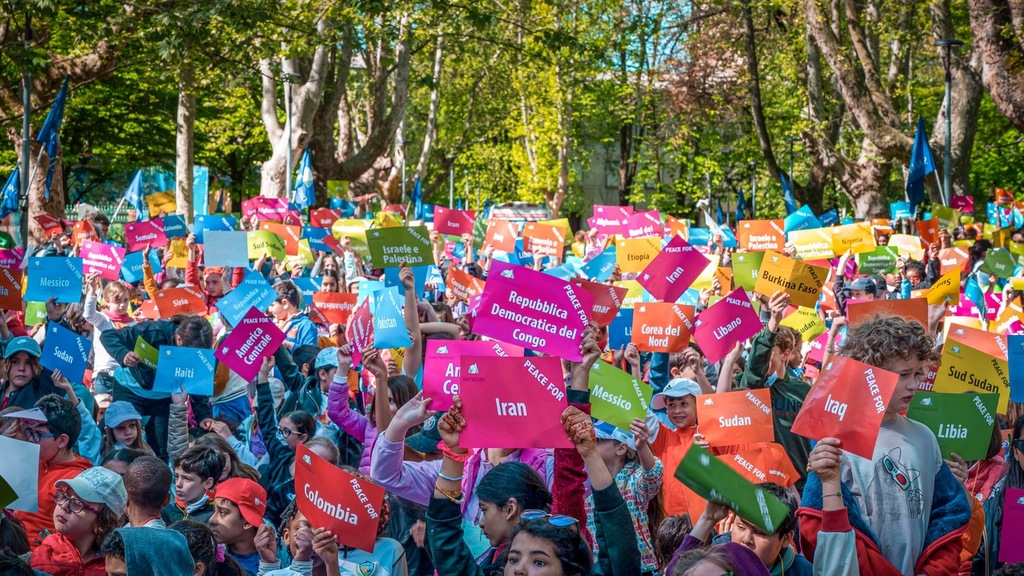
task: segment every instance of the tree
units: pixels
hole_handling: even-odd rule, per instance
[[[1021,64],[1023,54],[1021,48],[1024,37],[1024,9],[1019,0],[969,0],[967,4],[969,8],[970,24],[974,39],[975,50],[980,52],[983,62],[981,78],[984,85],[999,110],[1019,131],[1024,131],[1024,68]]]

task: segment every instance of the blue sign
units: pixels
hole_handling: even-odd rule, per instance
[[[596,282],[605,282],[611,275],[616,264],[616,252],[613,244],[582,266],[581,271],[590,280]]]
[[[618,312],[613,320],[608,327],[609,348],[613,350],[618,350],[632,341],[632,330],[634,310],[630,308],[621,308]]]
[[[248,248],[249,244],[247,233],[243,231],[229,231],[207,230],[205,236],[208,241],[204,245],[204,262],[206,266],[243,267],[248,267],[250,263],[248,257]]]
[[[414,287],[416,295],[422,295],[425,291],[425,286],[430,269],[432,265],[411,267],[414,275]],[[399,278],[399,272],[400,268],[386,268],[384,271],[384,285],[387,287],[397,287],[400,296],[405,297],[405,290]]]
[[[912,215],[909,202],[892,202],[890,205],[890,218],[894,220],[907,219],[912,218]]]
[[[808,205],[804,205],[784,219],[784,228],[786,232],[798,231],[803,230],[821,228],[822,224],[813,213]]]
[[[83,258],[47,257],[29,258],[27,269],[27,281],[26,292],[23,300],[29,302],[45,302],[55,296],[58,303],[75,303],[80,301],[82,296],[83,277]]]
[[[237,220],[234,216],[216,215],[196,215],[193,229],[196,236],[196,242],[201,244],[205,242],[204,233],[209,230],[228,231],[232,231],[237,230]]]
[[[300,291],[302,296],[300,306],[298,307],[303,308],[312,304],[312,297],[313,293],[321,290],[321,280],[308,277],[292,277],[292,281]]]
[[[126,282],[133,283],[142,281],[144,279],[143,268],[143,251],[137,251],[126,254],[121,269],[121,276]],[[154,273],[158,273],[162,271],[160,259],[155,250],[151,250],[149,256],[149,261]]]
[[[216,305],[222,316],[230,325],[236,326],[243,317],[254,307],[263,312],[277,299],[277,294],[263,276],[253,270],[246,270],[246,275],[241,283],[218,300]]]
[[[215,364],[215,358],[213,349],[169,346],[162,346],[159,350],[159,355],[153,387],[153,391],[173,393],[181,392],[183,386],[187,393],[202,396],[209,396],[213,395]]]
[[[411,339],[402,314],[402,299],[396,286],[381,290],[377,295],[377,306],[373,316],[374,338],[374,347],[378,349],[391,348],[404,348],[412,345]]]
[[[40,365],[52,371],[59,370],[70,382],[82,383],[84,377],[92,347],[90,339],[79,335],[55,323],[49,323],[40,360]]]
[[[331,234],[331,230],[326,228],[319,228],[307,225],[302,228],[301,238],[308,240],[310,248],[318,251],[331,253],[333,251],[322,240]]]
[[[183,216],[174,214],[163,217],[163,221],[165,234],[167,238],[184,237],[188,236],[189,232]]]

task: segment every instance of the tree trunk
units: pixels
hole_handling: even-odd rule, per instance
[[[21,176],[28,179],[34,172],[28,191],[29,244],[46,242],[46,233],[36,221],[34,217],[45,213],[60,219],[64,216],[65,204],[61,156],[60,150],[56,159],[52,159],[56,164],[52,179],[49,200],[45,195],[45,178],[51,160],[44,152],[38,165],[36,161],[40,156],[41,145],[33,139],[31,142],[29,176]],[[9,139],[13,142],[19,160],[22,152],[22,141],[20,132],[12,128],[8,132]]]
[[[440,34],[437,39],[434,60],[432,82],[427,120],[421,152],[415,170],[413,181],[424,181],[429,162],[437,137],[437,117],[439,108],[441,75],[443,66],[443,51],[444,39]]]
[[[175,170],[175,180],[177,212],[183,215],[187,223],[192,223],[194,214],[193,197],[194,162],[194,135],[196,108],[196,101],[194,80],[192,63],[184,62],[179,72],[177,119],[176,125]]]
[[[1020,65],[1024,52],[1022,45],[1020,5],[1018,0],[967,0],[975,48],[983,54],[982,81],[999,111],[1020,131],[1024,131],[1024,69]]]

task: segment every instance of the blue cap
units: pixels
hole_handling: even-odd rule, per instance
[[[30,337],[26,336],[17,336],[8,343],[4,353],[4,359],[10,358],[20,352],[25,352],[37,358],[41,357],[41,351],[38,343]]]
[[[594,419],[595,435],[598,440],[611,440],[627,444],[631,450],[635,450],[635,439],[632,433],[625,431],[606,422]]]
[[[136,409],[131,403],[124,401],[114,401],[108,406],[104,416],[104,422],[107,427],[114,428],[125,422],[135,420],[142,420],[141,416]]]
[[[338,367],[337,358],[338,347],[330,347],[321,350],[317,355],[314,362],[314,370],[327,369],[327,370]]]
[[[663,390],[652,397],[651,408],[655,410],[666,409],[666,398],[680,398],[689,395],[698,396],[702,393],[699,384],[694,380],[683,378],[675,378],[670,381]]]

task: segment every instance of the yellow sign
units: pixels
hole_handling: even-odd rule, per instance
[[[617,281],[613,283],[614,286],[627,289],[626,295],[623,299],[621,306],[621,308],[633,308],[635,304],[642,301],[644,290],[637,280],[628,280],[624,281]]]
[[[175,213],[177,209],[175,195],[173,191],[169,192],[161,192],[149,194],[146,198],[149,209],[150,218],[156,218],[161,216],[161,214],[170,214]]]
[[[366,238],[366,231],[372,222],[364,219],[340,219],[335,221],[332,227],[332,235],[339,240],[344,236],[349,238],[353,249],[358,251],[364,255],[368,254],[368,246]]]
[[[763,258],[758,277],[754,288],[756,292],[769,296],[780,290],[789,294],[793,305],[813,308],[817,302],[822,286],[826,279],[829,269],[820,267],[811,266],[772,251],[768,251]]]
[[[927,298],[930,305],[937,305],[946,304],[955,306],[959,304],[960,288],[960,269],[954,269],[941,277],[932,286],[927,293]]]
[[[788,242],[794,246],[796,251],[795,257],[800,260],[832,259],[836,254],[833,248],[833,233],[831,228],[819,228],[788,232]]]
[[[271,258],[282,260],[286,259],[285,241],[281,237],[274,233],[269,231],[259,230],[259,231],[247,231],[248,247],[248,259],[255,260],[260,258],[265,254]]]
[[[832,228],[833,248],[836,254],[843,254],[849,249],[853,254],[857,254],[874,251],[876,244],[873,231],[869,222],[859,222]]]
[[[616,249],[616,260],[621,273],[641,273],[653,259],[662,249],[661,238],[618,239]]]
[[[915,260],[923,261],[925,251],[921,244],[921,240],[918,236],[903,234],[892,234],[888,241],[888,246],[896,247],[901,256],[909,257]]]
[[[998,413],[1006,414],[1010,394],[1007,360],[992,356],[960,342],[950,341],[943,348],[940,366],[932,389],[937,392],[960,393],[966,392],[999,394]]]
[[[374,220],[380,228],[399,227],[403,226],[404,223],[400,215],[387,212],[380,212],[375,216]]]
[[[957,226],[959,225],[960,215],[960,211],[946,206],[934,206],[932,212],[933,217],[937,219],[940,229],[944,229],[951,231]]]
[[[810,342],[822,334],[826,331],[826,326],[817,313],[812,308],[800,307],[795,311],[785,318],[779,323],[783,326],[789,327],[800,333],[804,342]]]
[[[184,238],[175,238],[169,240],[168,249],[173,254],[167,265],[168,267],[177,268],[186,268],[188,263],[189,252]]]
[[[705,289],[711,289],[720,261],[720,255],[710,255],[706,255],[709,261],[708,265],[691,285],[692,289],[700,290]]]

